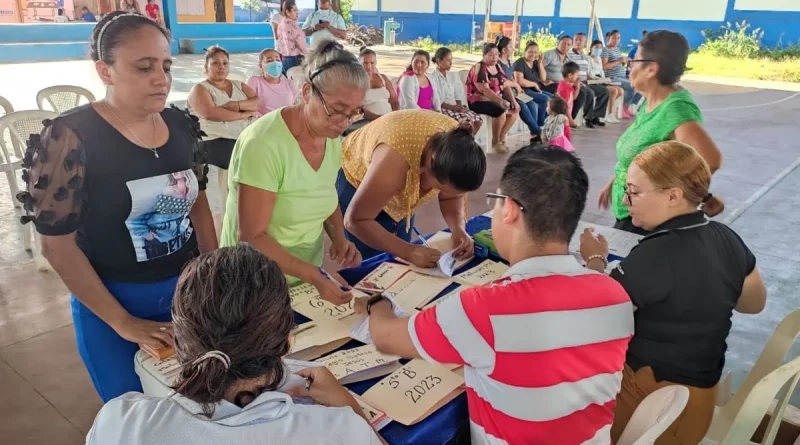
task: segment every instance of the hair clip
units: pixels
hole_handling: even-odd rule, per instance
[[[214,359],[218,360],[223,363],[224,367],[226,371],[230,368],[231,364],[231,360],[228,355],[218,350],[213,350],[215,351],[210,351],[199,357],[192,362],[193,366],[203,363],[207,360]]]
[[[102,46],[101,44],[103,35],[111,24],[124,17],[144,17],[139,14],[135,13],[124,13],[116,16],[111,19],[106,23],[103,26],[99,31],[97,37],[97,47],[98,55],[99,59],[104,61],[104,55],[102,52]]]

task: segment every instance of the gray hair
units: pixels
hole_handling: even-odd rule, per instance
[[[363,67],[358,61],[355,56],[336,41],[324,39],[315,44],[308,52],[305,59],[304,70],[305,77],[312,85],[323,93],[330,94],[343,85],[353,86],[365,91],[369,88],[369,79]]]

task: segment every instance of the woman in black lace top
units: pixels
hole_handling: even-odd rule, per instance
[[[199,141],[201,134],[197,120],[179,109],[164,109],[171,84],[171,51],[167,32],[154,22],[138,14],[114,12],[106,16],[92,32],[91,50],[98,74],[108,88],[105,100],[68,111],[52,121],[47,121],[42,135],[32,137],[24,162],[28,190],[19,196],[41,236],[43,253],[72,293],[72,310],[79,352],[103,401],[107,401],[126,392],[143,390],[132,364],[139,343],[158,348],[172,345],[170,306],[177,279],[183,265],[199,252],[217,249],[214,225],[205,191],[207,170]]]

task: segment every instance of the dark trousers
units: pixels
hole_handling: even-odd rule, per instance
[[[394,221],[385,211],[381,210],[374,220],[378,223],[392,235],[398,237],[407,242],[411,242],[411,230],[406,230],[406,220],[404,219],[398,222]],[[336,185],[340,208],[344,215],[356,192],[356,188],[347,181],[344,171],[340,169],[337,178]],[[349,232],[345,230],[345,234],[348,240],[354,243],[361,254],[363,259],[367,259],[383,253],[379,250],[373,248],[362,241]],[[410,223],[412,228],[414,223],[414,217],[412,216]]]
[[[582,106],[584,110],[584,119],[591,120],[605,116],[606,111],[609,98],[609,93],[607,88],[601,85],[582,85],[579,93],[574,102],[572,114],[573,119],[577,118],[578,111]]]

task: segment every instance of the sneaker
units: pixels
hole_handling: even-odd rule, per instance
[[[625,109],[623,115],[623,119],[630,119],[636,116],[627,109]]]
[[[614,114],[610,114],[606,116],[604,120],[606,124],[618,124],[621,122],[620,121]]]

